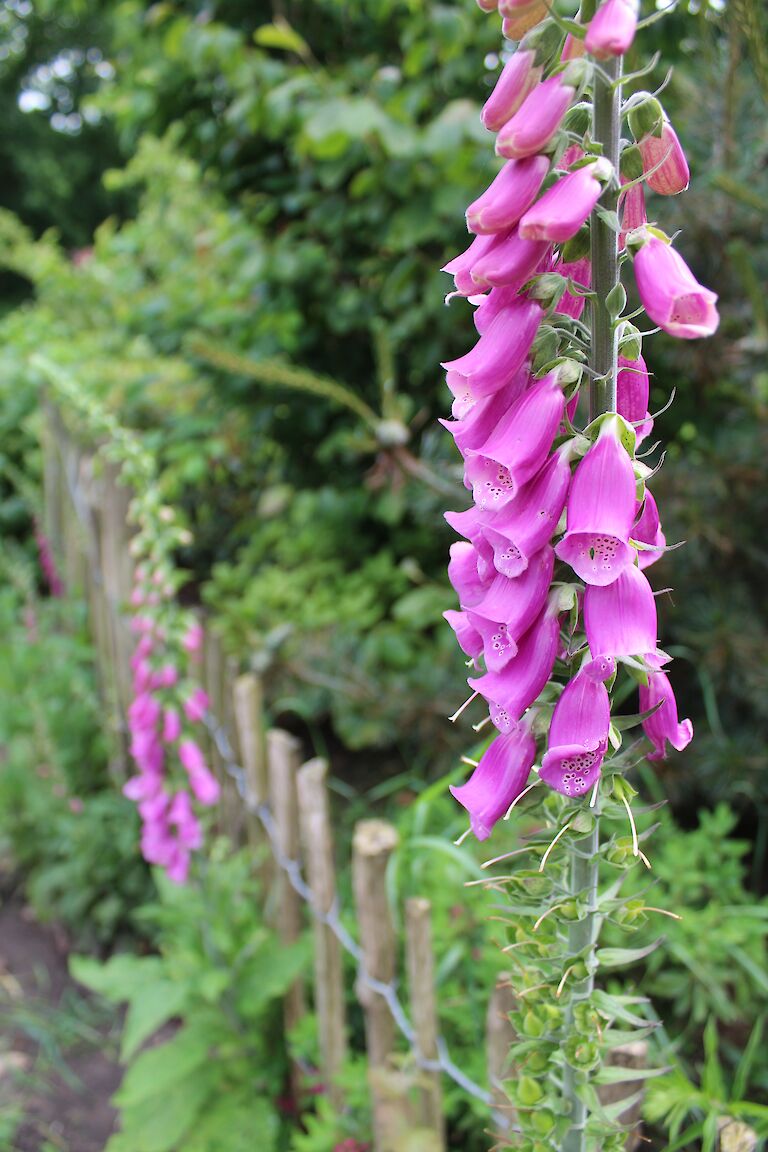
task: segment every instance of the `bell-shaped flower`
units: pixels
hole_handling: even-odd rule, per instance
[[[467,613],[468,624],[480,635],[487,669],[491,671],[500,671],[517,653],[519,640],[534,622],[544,606],[552,579],[554,566],[554,551],[546,545],[530,562],[525,572],[513,580],[501,574],[496,575],[482,600]]]
[[[196,688],[183,703],[183,707],[186,715],[189,720],[194,723],[202,721],[209,706],[209,699],[207,693],[201,688]]]
[[[609,420],[604,423],[598,440],[589,450],[575,471],[568,500],[566,534],[556,547],[557,557],[568,564],[586,584],[605,586],[615,581],[622,571],[634,563],[636,554],[629,541],[635,514],[635,479],[632,461],[620,441],[617,421]]]
[[[472,831],[479,841],[487,839],[493,827],[524,789],[535,759],[536,745],[528,723],[524,722],[512,729],[508,734],[497,736],[485,751],[468,781],[463,786],[450,786],[450,792],[469,813]]]
[[[442,270],[453,277],[456,293],[465,296],[471,296],[483,290],[482,284],[475,281],[472,274],[475,265],[479,260],[499,243],[502,238],[496,233],[476,235],[467,249],[443,266]]]
[[[181,720],[177,709],[172,707],[164,708],[163,715],[163,721],[162,738],[165,743],[171,744],[176,742],[179,738],[181,734]]]
[[[659,136],[649,133],[638,141],[648,186],[660,195],[675,195],[687,190],[690,180],[690,172],[686,157],[676,133],[669,121],[663,117]]]
[[[663,671],[657,671],[648,677],[648,687],[641,685],[639,691],[640,710],[644,712],[661,704],[652,715],[643,721],[642,725],[646,735],[654,746],[654,751],[647,756],[650,761],[664,759],[667,754],[667,742],[678,751],[682,751],[690,742],[693,736],[693,726],[690,719],[679,720],[676,700],[669,679]]]
[[[675,337],[690,339],[711,335],[718,327],[719,317],[716,305],[717,295],[699,284],[683,259],[671,245],[654,236],[647,234],[634,258],[634,272],[641,301],[652,322]]]
[[[624,55],[632,45],[637,27],[639,8],[639,0],[603,0],[595,15],[589,23],[585,40],[585,46],[588,53],[600,59]]]
[[[478,569],[479,552],[474,543],[457,542],[451,545],[448,569],[448,578],[458,597],[462,609],[476,605],[483,599],[488,587],[488,580],[482,578]]]
[[[504,126],[497,137],[496,150],[498,154],[518,161],[536,156],[548,145],[558,130],[565,114],[575,98],[577,89],[564,81],[562,73],[544,81],[530,92],[519,109]]]
[[[653,419],[648,411],[649,393],[649,374],[642,355],[635,362],[619,355],[618,362],[617,387],[617,412],[635,427],[637,445],[647,438],[653,427]]]
[[[467,208],[466,215],[467,227],[470,232],[479,234],[505,232],[514,227],[523,214],[534,201],[549,170],[549,161],[546,156],[530,155],[523,159],[511,161],[504,165],[489,187]]]
[[[656,656],[658,627],[655,601],[650,584],[638,567],[629,566],[609,585],[587,585],[584,597],[583,620],[590,651],[595,656],[607,655],[615,658]]]
[[[657,504],[650,490],[646,487],[644,501],[641,514],[632,530],[632,539],[637,542],[649,546],[638,550],[638,562],[641,569],[645,569],[660,559],[666,547],[666,539],[661,527]]]
[[[569,33],[566,37],[561,56],[561,60],[565,62],[582,58],[586,53],[586,49],[584,40]]]
[[[476,659],[483,653],[484,641],[482,635],[476,630],[470,622],[467,613],[463,611],[448,610],[443,612],[443,616],[451,627],[463,652],[472,659]]]
[[[497,132],[519,108],[528,94],[538,84],[543,70],[536,66],[536,55],[534,51],[519,48],[512,56],[503,69],[490,96],[483,107],[481,114],[482,123],[490,131]]]
[[[175,827],[179,841],[186,849],[195,850],[202,846],[202,833],[199,822],[194,813],[189,795],[186,791],[180,791],[174,795],[168,808],[167,817],[169,825]]]
[[[551,187],[536,202],[522,217],[519,224],[519,234],[523,239],[564,243],[573,237],[586,221],[602,193],[603,185],[598,177],[604,171],[604,161],[599,160],[563,176]]]
[[[457,420],[439,420],[453,437],[457,448],[463,457],[469,449],[480,448],[504,414],[525,388],[529,378],[528,370],[521,370],[517,378],[504,388],[473,403],[469,410]]]
[[[482,529],[483,538],[492,547],[494,565],[499,572],[510,578],[518,577],[527,567],[532,557],[548,543],[556,529],[564,508],[571,478],[569,449],[567,445],[552,455],[541,470],[500,513],[486,520]],[[460,532],[455,522],[449,521]]]
[[[447,372],[446,381],[454,396],[469,397],[476,400],[495,392],[504,387],[517,375],[527,358],[543,315],[543,308],[536,302],[521,297],[516,303],[498,314],[470,351],[461,357],[442,364]]]
[[[537,473],[546,459],[562,419],[564,410],[564,397],[555,373],[551,373],[532,384],[503,417],[481,448],[468,451],[465,468],[466,481],[472,486],[474,500],[481,510],[497,510],[514,498],[523,484]]]
[[[590,790],[598,778],[607,747],[610,722],[610,702],[605,684],[580,671],[566,685],[554,709],[548,740],[548,749],[543,759],[540,774],[542,780],[555,790],[569,797],[580,796]]]
[[[528,631],[519,641],[517,654],[500,672],[487,672],[484,676],[467,680],[470,687],[484,697],[488,703],[492,722],[503,733],[511,732],[525,712],[539,696],[551,675],[558,652],[560,633],[556,600],[554,596]]]
[[[482,290],[492,287],[510,286],[519,289],[533,274],[547,257],[551,247],[547,240],[526,239],[522,237],[518,230],[515,230],[483,254],[472,267],[472,278]]]

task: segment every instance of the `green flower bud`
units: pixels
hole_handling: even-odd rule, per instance
[[[540,1109],[535,1112],[531,1118],[531,1126],[535,1132],[543,1136],[547,1135],[554,1129],[556,1122],[556,1116],[548,1109]]]

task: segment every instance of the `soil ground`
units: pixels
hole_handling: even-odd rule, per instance
[[[12,1142],[6,1146],[0,1134],[0,1152],[102,1152],[117,1118],[109,1100],[120,1083],[121,1071],[115,1059],[114,1018],[108,1018],[68,976],[66,943],[51,929],[37,923],[19,897],[0,898],[0,1108],[13,1104],[23,1108],[24,1119]]]

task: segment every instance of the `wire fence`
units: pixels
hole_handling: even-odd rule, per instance
[[[309,884],[304,877],[300,860],[288,855],[282,850],[278,828],[270,806],[256,799],[249,787],[245,770],[237,761],[226,726],[209,709],[202,720],[215,745],[221,761],[248,813],[258,820],[269,842],[272,857],[313,917],[332,932],[341,947],[356,962],[358,982],[369,989],[384,1001],[398,1030],[407,1043],[414,1063],[423,1071],[444,1074],[462,1090],[488,1108],[492,1122],[503,1131],[515,1130],[508,1117],[494,1106],[494,1097],[490,1091],[467,1076],[451,1057],[448,1045],[442,1035],[436,1037],[437,1059],[430,1059],[420,1052],[415,1030],[399,996],[397,979],[384,983],[366,972],[363,950],[343,923],[337,899],[327,912],[318,907]],[[126,606],[108,589],[100,563],[99,543],[96,536],[87,493],[83,490],[76,465],[70,460],[62,460],[62,474],[70,501],[85,537],[91,577],[99,587],[110,609],[117,617],[124,616]]]

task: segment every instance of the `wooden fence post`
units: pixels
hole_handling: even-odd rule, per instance
[[[318,1019],[323,1078],[332,1101],[337,1108],[341,1107],[343,1098],[334,1080],[342,1068],[346,1054],[346,1036],[342,955],[339,941],[328,926],[315,919],[314,927],[315,1000]],[[314,904],[321,913],[329,913],[336,899],[336,884],[330,809],[326,784],[327,764],[323,759],[312,759],[298,771],[298,794],[300,823],[308,881],[312,890]]]
[[[514,1109],[503,1087],[503,1080],[511,1074],[509,1066],[509,1050],[517,1037],[509,1016],[517,1004],[510,973],[506,973],[499,977],[491,995],[488,1007],[486,1021],[486,1042],[488,1077],[493,1099],[493,1107],[508,1117],[511,1123],[515,1122]]]
[[[406,957],[408,973],[411,1012],[419,1053],[431,1061],[438,1057],[437,1039],[439,1031],[438,1024],[434,974],[434,959],[430,916],[431,910],[430,902],[422,898],[411,898],[406,903]],[[420,1123],[434,1137],[435,1148],[441,1151],[445,1148],[445,1129],[442,1106],[440,1071],[419,1070],[420,1093]]]
[[[359,926],[364,973],[386,984],[393,980],[396,967],[396,939],[387,897],[386,882],[387,863],[398,842],[398,834],[393,826],[381,820],[366,820],[358,823],[354,830],[352,870],[356,913]],[[369,1080],[372,1102],[374,1152],[395,1152],[396,1145],[410,1124],[408,1101],[402,1090],[399,1077],[389,1066],[394,1051],[395,1025],[386,1000],[359,978],[356,985],[357,998],[364,1010]]]
[[[300,763],[300,742],[286,731],[275,729],[267,732],[267,745],[270,803],[276,827],[277,846],[284,857],[298,860],[300,849],[300,837],[298,817],[297,774]],[[275,902],[277,930],[283,944],[293,944],[299,939],[302,931],[302,913],[301,900],[282,869],[277,867],[273,892]],[[304,991],[301,981],[297,980],[290,988],[285,999],[284,1017],[286,1031],[290,1031],[305,1015]],[[294,1068],[293,1082],[294,1092],[299,1088],[299,1070]]]

